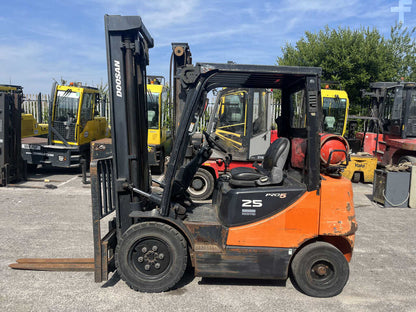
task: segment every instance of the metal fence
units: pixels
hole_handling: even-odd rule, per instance
[[[23,112],[34,116],[38,123],[47,123],[48,117],[49,104],[50,94],[24,94],[24,101],[22,105]],[[201,117],[198,123],[197,131],[202,133],[202,130],[206,130],[212,110],[214,109],[214,104],[208,105],[205,113]],[[110,122],[110,109],[109,102],[106,96],[97,108],[100,116],[104,116],[109,124]],[[280,112],[280,105],[275,103],[272,106],[272,123],[274,123],[275,119],[279,116]]]
[[[212,105],[208,105],[205,112],[200,118],[197,125],[197,132],[201,132],[204,130],[206,130],[209,122],[209,118],[214,108],[214,106]]]
[[[23,113],[28,114],[32,114],[38,123],[47,123],[48,121],[49,106],[50,94],[44,94],[38,93],[40,94],[24,94],[24,100],[22,106]],[[105,117],[109,124],[110,122],[110,108],[108,98],[107,100],[107,96],[97,107],[100,116]]]
[[[24,94],[24,100],[22,106],[23,113],[32,114],[38,123],[47,123],[49,106],[49,101],[50,95],[44,94],[38,93],[40,94]]]
[[[200,118],[198,123],[197,132],[202,132],[202,130],[206,130],[209,122],[209,118],[214,108],[214,105],[208,105],[206,110],[205,112]],[[272,104],[271,105],[271,117],[270,115],[272,125],[275,124],[276,119],[280,116],[280,113],[281,107],[280,103],[274,103]]]
[[[105,96],[101,101],[97,108],[99,115],[106,118],[108,125],[110,125],[111,121],[110,114],[111,116],[110,109],[110,104],[107,96]]]

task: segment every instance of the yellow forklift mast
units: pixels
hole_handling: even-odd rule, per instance
[[[147,80],[148,126],[148,141],[149,163],[155,174],[161,174],[164,172],[165,164],[165,156],[170,154],[172,143],[172,137],[171,132],[168,126],[169,110],[167,105],[168,97],[168,90],[164,82],[165,78],[162,76],[152,76],[148,75]]]

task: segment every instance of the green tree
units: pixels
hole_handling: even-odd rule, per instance
[[[410,30],[406,27],[405,27],[400,23],[391,28],[390,40],[389,41],[390,47],[394,56],[394,65],[397,70],[397,78],[403,78],[407,81],[416,81],[416,41],[415,37],[416,31],[416,26]]]
[[[283,55],[276,60],[279,65],[307,66],[317,66],[323,69],[323,80],[336,81],[340,82],[342,88],[346,90],[350,98],[353,113],[357,112],[362,102],[360,90],[368,87],[370,82],[379,81],[397,81],[403,76],[406,80],[414,79],[416,66],[415,41],[414,37],[415,28],[411,30],[404,28],[402,24],[397,24],[391,28],[390,38],[386,39],[378,30],[362,27],[358,29],[342,28],[332,29],[327,26],[317,33],[307,32],[295,45],[287,44],[282,48]]]

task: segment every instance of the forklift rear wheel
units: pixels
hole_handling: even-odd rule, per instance
[[[117,269],[122,279],[133,289],[137,291],[154,293],[166,291],[172,288],[182,277],[187,265],[187,244],[185,239],[177,230],[166,224],[155,222],[143,222],[131,226],[122,236],[117,245],[115,257],[115,261]]]
[[[335,247],[329,243],[321,242],[316,242],[304,247],[296,254],[291,266],[294,280],[296,285],[307,295],[314,297],[330,297],[338,295],[341,292],[348,280],[349,274],[349,266],[347,261],[343,254]]]
[[[34,172],[36,170],[38,165],[36,164],[27,164],[27,171],[30,172]]]
[[[398,163],[399,164],[409,162],[413,164],[411,165],[416,165],[416,157],[412,156],[403,156],[399,158]]]
[[[158,175],[160,175],[164,173],[165,167],[165,156],[163,148],[160,152],[160,158],[158,166],[153,167],[153,172]]]
[[[165,151],[162,149],[160,152],[160,156],[159,165],[156,170],[157,172],[157,174],[161,174],[165,173]]]
[[[359,172],[354,172],[353,176],[351,181],[354,183],[356,183],[360,182],[361,177],[361,173]]]
[[[204,200],[210,197],[214,189],[214,178],[211,173],[207,170],[203,168],[199,168],[192,180],[191,184],[188,189],[188,193],[190,194],[190,198],[194,200]]]

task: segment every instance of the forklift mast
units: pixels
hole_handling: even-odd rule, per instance
[[[21,106],[23,99],[23,90],[21,86],[4,85],[0,85],[0,186],[7,186],[8,183],[18,181],[25,177],[26,175],[24,162],[21,156]]]
[[[378,118],[380,130],[383,133],[397,136],[403,139],[410,137],[416,137],[416,128],[413,130],[416,118],[416,83],[412,82],[375,82],[370,84],[371,91],[369,92],[364,91],[362,95],[370,97],[372,106],[372,116]]]
[[[171,101],[173,108],[172,116],[173,114],[172,133],[173,137],[175,140],[178,129],[181,116],[184,110],[186,95],[181,85],[178,69],[192,64],[192,55],[188,43],[172,43],[172,53],[170,65],[170,80],[173,73],[173,85],[171,79],[170,82],[170,90],[173,90],[171,97]]]
[[[125,189],[126,184],[131,185],[145,192],[150,193],[150,181],[147,144],[148,128],[146,100],[146,67],[149,63],[148,49],[153,47],[153,39],[143,24],[141,18],[137,16],[115,16],[105,15],[105,23],[110,103],[111,108],[112,138],[112,147],[114,163],[113,184],[117,194],[115,203],[118,214],[118,226],[123,231],[130,226],[129,210],[143,210],[144,201],[136,194]],[[118,209],[127,206],[131,209]]]
[[[369,96],[371,101],[371,117],[365,117],[371,122],[369,127],[365,129],[365,132],[357,132],[356,136],[362,143],[364,151],[377,156],[378,160],[382,165],[397,164],[404,162],[416,163],[416,83],[412,82],[402,82],[378,82],[370,83],[370,92],[363,90],[362,97]]]

